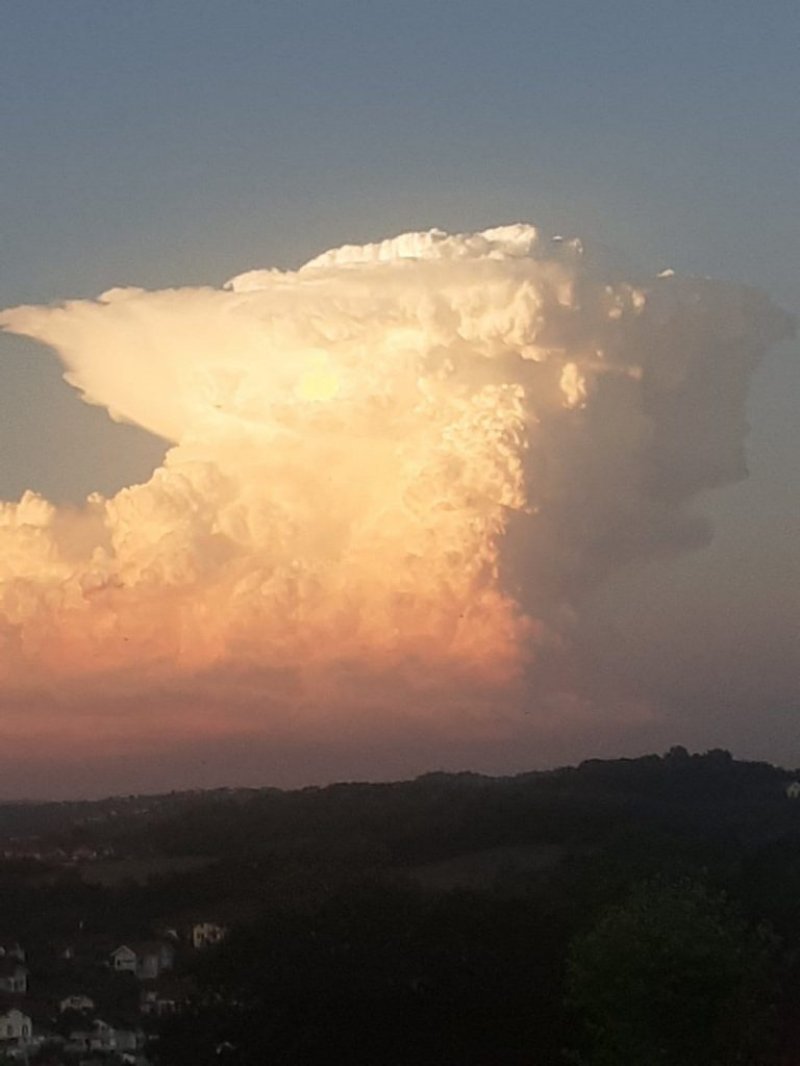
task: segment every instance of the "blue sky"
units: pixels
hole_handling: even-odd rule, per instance
[[[2,40],[4,293],[19,297],[63,295],[65,288],[90,292],[109,278],[159,284],[211,279],[264,259],[289,264],[344,236],[357,240],[416,225],[473,226],[525,214],[556,228],[573,228],[618,245],[629,254],[691,270],[764,282],[781,299],[797,296],[797,282],[784,276],[799,235],[794,201],[798,168],[797,54],[800,14],[794,4],[711,3],[659,5],[635,3],[328,3],[76,2],[56,5],[34,1],[6,6]]]
[[[150,287],[219,282],[252,266],[294,266],[327,247],[436,226],[463,231],[518,220],[604,242],[635,264],[737,280],[763,288],[782,306],[800,313],[800,111],[800,6],[790,2],[509,2],[342,2],[71,1],[13,0],[4,6],[0,48],[0,307],[87,295],[126,283]],[[655,590],[669,583],[670,605],[647,632],[682,661],[681,615],[712,602],[728,617],[769,615],[776,596],[786,619],[779,636],[746,669],[780,677],[775,700],[785,706],[800,614],[796,579],[800,489],[797,467],[799,379],[796,342],[773,354],[756,379],[751,400],[751,480],[711,495],[703,504],[719,528],[714,547],[675,563],[628,575],[596,608],[614,613],[625,639],[634,639]],[[15,498],[28,486],[64,502],[146,477],[164,450],[161,444],[83,404],[62,383],[55,359],[23,340],[0,336],[0,498]],[[721,633],[722,650],[706,674],[733,668],[744,634],[735,627]],[[755,752],[768,747],[762,727],[739,724],[729,739]]]

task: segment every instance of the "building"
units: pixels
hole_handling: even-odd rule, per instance
[[[27,989],[28,968],[15,958],[0,957],[0,991],[15,994],[25,994]]]
[[[72,994],[60,1000],[59,1005],[60,1012],[73,1011],[77,1012],[92,1011],[95,1009],[95,1003],[93,999],[83,994]]]
[[[148,941],[121,945],[111,954],[111,965],[116,972],[131,972],[138,980],[147,980],[157,978],[161,973],[172,969],[174,962],[174,946],[163,941]]]
[[[17,1008],[10,1008],[0,1015],[0,1040],[4,1043],[11,1041],[19,1043],[26,1043],[32,1039],[32,1019]]]
[[[117,972],[129,972],[135,975],[138,961],[136,952],[126,944],[121,945],[111,953],[111,964],[113,969]]]
[[[785,791],[788,798],[793,799],[800,799],[800,781],[794,780],[786,787]]]
[[[194,948],[199,950],[205,948],[218,944],[226,937],[228,931],[226,926],[212,921],[204,921],[193,924],[191,931],[191,939]]]
[[[95,1019],[89,1028],[72,1030],[69,1036],[69,1041],[64,1048],[69,1051],[91,1051],[109,1053],[116,1050],[116,1034],[112,1026],[100,1019]]]

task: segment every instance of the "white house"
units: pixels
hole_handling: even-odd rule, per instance
[[[136,973],[139,979],[150,979],[158,977],[161,973],[171,970],[174,964],[175,950],[173,945],[164,941],[148,941],[133,945],[138,961]]]
[[[78,1012],[91,1011],[95,1010],[95,1004],[92,998],[82,994],[73,994],[62,999],[59,1004],[60,1013],[67,1011],[74,1011]]]
[[[9,1041],[26,1042],[32,1038],[32,1025],[30,1017],[13,1007],[0,1015],[0,1041],[5,1042]]]
[[[137,953],[137,964],[136,975],[140,980],[157,978],[161,971],[160,960],[160,956],[158,950],[152,950],[144,949]]]
[[[785,792],[788,798],[793,799],[800,799],[800,781],[795,780],[786,786]]]
[[[172,969],[174,962],[174,947],[167,942],[155,941],[120,945],[111,955],[112,966],[116,972],[130,972],[141,980],[154,979],[163,972]]]
[[[123,944],[118,947],[115,951],[111,953],[111,963],[114,970],[118,972],[129,972],[135,975],[138,961],[136,952],[127,945]]]
[[[21,947],[19,943],[14,941],[0,943],[0,957],[5,958],[11,958],[16,959],[21,962],[25,962],[26,958],[25,950]]]

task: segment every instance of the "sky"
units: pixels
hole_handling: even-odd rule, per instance
[[[800,623],[799,346],[777,308],[800,314],[798,70],[800,11],[787,3],[382,3],[40,3],[7,3],[0,38],[0,309],[80,301],[63,321],[39,309],[0,333],[0,499],[15,503],[29,490],[49,501],[8,512],[0,709],[2,795],[83,795],[230,784],[290,784],[409,775],[439,768],[504,772],[683,745],[800,765]],[[320,611],[289,637],[273,590],[245,608],[239,590],[264,571],[264,538],[277,544],[279,511],[291,557],[316,575]],[[470,244],[395,245],[294,272],[329,248],[371,245],[407,232],[471,234],[522,222],[537,227]],[[232,436],[199,419],[199,374],[214,385],[213,411],[250,420]],[[674,409],[651,392],[668,371],[689,376]],[[437,384],[422,410],[398,363]],[[418,479],[417,525],[389,491]],[[254,329],[268,319],[274,364],[262,368]],[[128,286],[154,294],[96,304],[97,295]],[[501,328],[523,287],[537,305]],[[337,609],[347,600],[356,618],[346,648]],[[399,552],[425,533],[413,577]],[[228,504],[249,508],[247,539],[220,500]],[[464,306],[483,315],[464,351]],[[665,285],[674,288],[667,329],[657,314]],[[586,255],[552,244],[555,235],[580,238]],[[377,395],[385,405],[380,432],[367,417]],[[775,311],[755,310],[750,288],[767,293]],[[219,392],[221,352],[236,389]],[[343,422],[324,421],[337,401],[349,403]],[[560,336],[563,307],[581,327]],[[462,314],[455,341],[445,318]],[[223,538],[237,565],[220,562]],[[546,479],[530,456],[548,456]],[[575,282],[584,302],[562,294]]]

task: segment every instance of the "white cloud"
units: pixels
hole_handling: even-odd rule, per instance
[[[416,681],[433,701],[450,704],[452,692],[502,690],[530,671],[538,645],[563,641],[582,594],[629,560],[700,544],[706,532],[685,506],[696,491],[743,475],[744,401],[750,373],[767,347],[789,333],[791,321],[761,294],[743,287],[669,276],[623,280],[601,263],[588,263],[579,241],[546,240],[531,226],[515,225],[462,236],[433,231],[325,253],[296,272],[250,271],[221,289],[191,288],[152,292],[129,288],[53,307],[19,307],[0,313],[0,325],[54,347],[64,362],[66,379],[89,401],[172,442],[165,461],[146,484],[129,486],[110,499],[92,496],[81,513],[61,511],[32,494],[0,508],[0,676],[17,687],[49,679],[123,676],[127,690],[220,672],[292,673],[309,699],[344,705],[357,689],[384,703]]]

